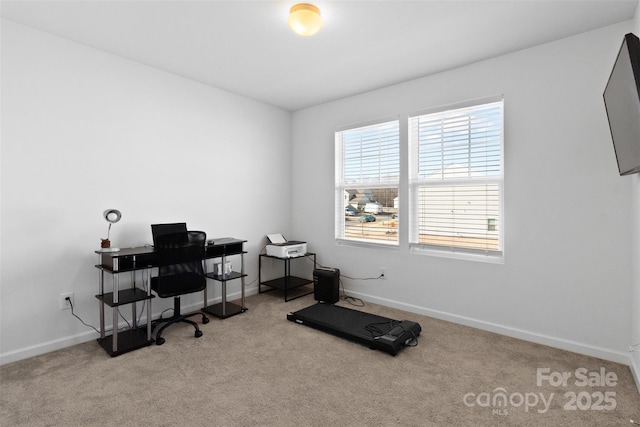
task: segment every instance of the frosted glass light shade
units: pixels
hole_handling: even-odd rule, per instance
[[[291,29],[296,33],[303,36],[311,36],[318,32],[322,26],[323,21],[320,15],[320,10],[314,5],[306,3],[300,3],[291,7],[289,13],[288,24]]]

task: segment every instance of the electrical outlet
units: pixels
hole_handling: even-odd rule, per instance
[[[68,292],[70,293],[66,293],[60,294],[60,300],[59,302],[61,311],[71,309],[72,305],[73,303],[74,305],[74,293],[72,292]],[[69,298],[70,302],[66,299]]]
[[[382,267],[380,269],[380,279],[385,280],[386,278],[386,268]]]

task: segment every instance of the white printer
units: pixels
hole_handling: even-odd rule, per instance
[[[267,255],[282,258],[287,258],[303,256],[307,253],[307,243],[299,241],[288,241],[280,234],[269,234],[267,237],[270,243],[266,247]]]

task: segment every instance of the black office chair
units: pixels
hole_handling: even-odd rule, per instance
[[[180,296],[186,294],[202,291],[207,286],[203,268],[204,248],[206,240],[206,233],[199,231],[188,231],[186,232],[169,233],[155,236],[154,246],[156,253],[158,269],[158,275],[151,278],[151,288],[161,298],[174,298],[174,313],[172,317],[164,319],[160,318],[152,323],[152,328],[156,328],[158,324],[164,323],[157,332],[155,339],[157,345],[162,345],[165,341],[161,335],[168,326],[180,322],[189,323],[195,327],[195,337],[202,337],[202,332],[194,321],[187,319],[191,317],[201,315],[203,324],[209,323],[209,319],[203,314],[199,312],[183,315],[180,311]]]
[[[181,222],[179,223],[172,223],[152,224],[151,227],[154,246],[157,244],[158,237],[167,234],[182,233],[186,241],[187,235],[187,226],[186,222]]]

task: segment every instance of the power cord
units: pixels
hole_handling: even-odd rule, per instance
[[[340,277],[339,281],[342,292],[341,298],[350,304],[354,306],[360,307],[364,307],[365,305],[364,301],[360,298],[352,297],[347,295],[344,288],[344,283]],[[306,259],[311,262],[315,262],[312,260],[310,255],[304,255]],[[322,265],[316,262],[315,264],[320,267],[326,269],[331,268]],[[350,279],[352,279],[347,276],[343,276]]]
[[[352,277],[345,275],[341,273],[341,277],[344,277],[353,280],[378,280],[383,278],[385,273],[381,273],[379,276],[375,277],[368,277],[362,278]],[[318,263],[316,264],[322,268],[330,269],[329,268]],[[311,261],[310,256],[311,255],[305,255],[305,257]]]
[[[165,320],[167,320],[170,318],[165,318],[163,317],[166,312],[168,311],[172,311],[175,309],[171,308],[166,308],[168,309],[163,310],[160,315],[159,318],[152,322],[152,323],[157,322],[155,323],[159,323]]]
[[[384,273],[381,273],[379,276],[375,277],[359,278],[342,275],[344,277],[353,280],[378,280],[384,278]]]
[[[350,304],[354,306],[360,307],[364,307],[365,305],[364,301],[362,299],[346,295],[346,293],[344,289],[344,285],[341,279],[339,279],[340,284],[342,289],[342,299],[343,299]]]
[[[364,328],[372,334],[372,338],[376,339],[376,338],[385,334],[396,326],[400,324],[400,322],[395,320],[390,319],[389,321],[381,322],[377,322],[369,323]],[[380,327],[385,325],[388,326],[388,329],[384,329]]]
[[[70,297],[66,297],[65,299],[66,301],[69,305],[71,309],[71,314],[79,320],[83,325],[91,328],[99,334],[100,334],[100,331],[92,325],[88,324],[80,317],[74,312],[74,307]],[[117,309],[118,311],[119,316],[127,323],[129,329],[131,329],[131,325],[130,324],[124,316],[120,313],[119,309]]]
[[[341,299],[343,299],[350,304],[359,307],[364,307],[365,305],[364,301],[360,298],[352,297],[347,295],[344,288],[344,284],[341,278],[344,277],[351,280],[378,280],[384,278],[384,273],[381,273],[378,277],[368,277],[360,278],[352,277],[342,274],[341,273],[340,284],[342,290],[342,294]],[[328,269],[328,267],[316,262],[315,260],[311,259],[311,255],[305,253],[304,258],[310,262],[314,262],[314,266],[315,265],[319,267]],[[263,252],[266,248],[266,245],[263,249]]]
[[[119,308],[117,308],[118,316],[119,314],[120,318],[124,320],[127,325],[128,328],[131,329],[131,325],[125,317],[120,313]]]
[[[75,317],[84,325],[93,329],[99,334],[101,333],[95,328],[95,327],[84,322],[79,316],[74,313],[74,307],[72,301],[70,297],[66,297],[65,299],[69,304],[71,308],[71,314]]]
[[[140,315],[138,317],[137,324],[139,325],[141,321],[142,317],[143,314],[146,307],[146,300],[142,300],[142,306],[140,311]],[[145,270],[142,270],[141,274],[142,276],[142,283],[143,289],[146,294],[147,291],[147,285],[146,287],[147,282],[145,280]],[[134,273],[134,287],[135,285],[135,271]],[[122,318],[129,324],[126,319]]]
[[[255,279],[250,282],[246,283],[245,282],[245,287],[249,287],[255,283],[257,282],[258,278],[256,277]]]
[[[398,326],[405,332],[409,332],[412,338],[411,338],[404,343],[405,346],[410,347],[415,347],[418,345],[418,341],[417,337],[413,331],[407,329],[403,326],[401,321],[391,319],[387,322],[374,322],[366,325],[365,328],[367,330],[371,333],[374,340],[385,334],[389,333],[393,328]],[[388,329],[384,329],[377,325],[387,325]]]

